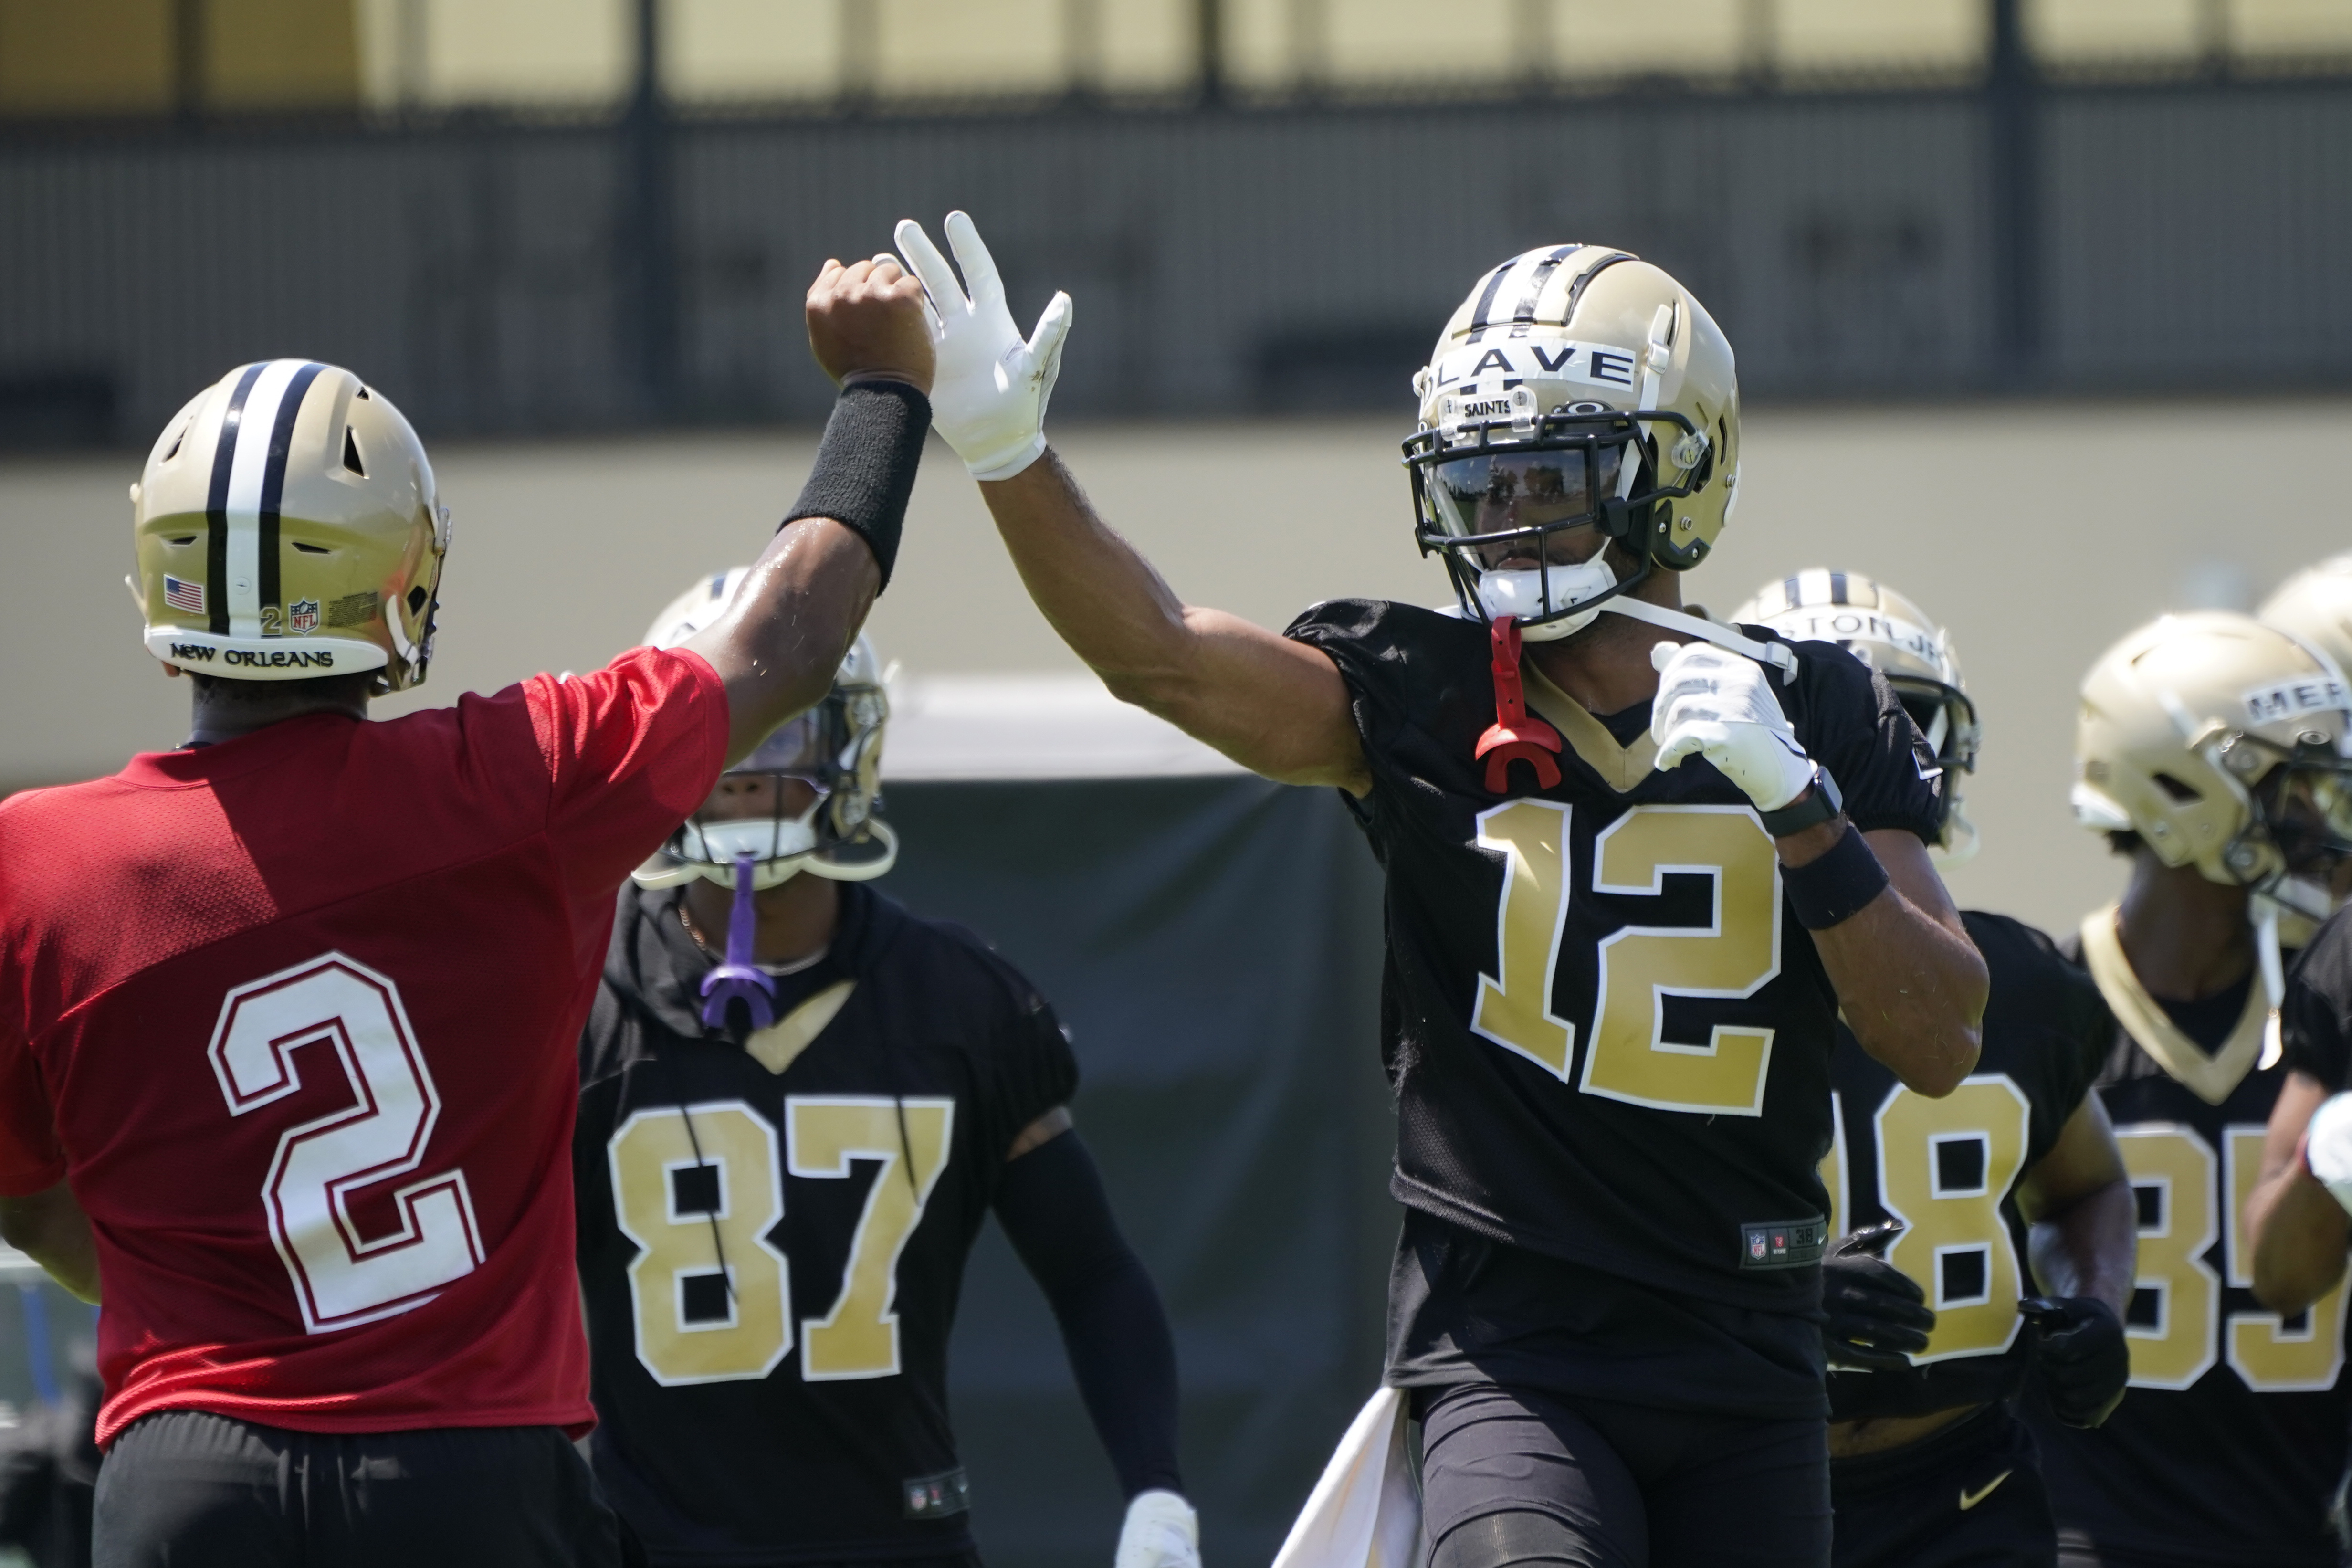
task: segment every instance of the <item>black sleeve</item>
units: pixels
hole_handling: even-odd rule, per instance
[[[2347,1089],[2347,1056],[2352,1056],[2352,905],[2327,921],[2298,960],[2287,985],[2280,1014],[2285,1065],[2306,1074],[2334,1093]]]
[[[1078,1086],[1078,1068],[1066,1034],[1051,1006],[1024,978],[1000,962],[1001,978],[1007,988],[1005,1015],[990,1044],[982,1072],[982,1131],[983,1157],[1000,1163],[1020,1134],[1041,1116],[1070,1100]]]
[[[1166,1313],[1152,1280],[1119,1231],[1092,1158],[1076,1132],[1065,1132],[1009,1163],[995,1196],[995,1211],[1015,1251],[1044,1291],[1055,1313],[1085,1404],[1127,1498],[1152,1489],[1182,1491],[1177,1457],[1178,1393],[1174,1348]]]
[[[1800,658],[1805,715],[1799,732],[1811,755],[1826,768],[1840,788],[1849,819],[1863,831],[1902,828],[1931,843],[1941,829],[1943,780],[1935,761],[1885,679],[1840,647],[1823,642],[1793,643]],[[1764,628],[1742,628],[1753,634]]]
[[[1370,762],[1386,754],[1388,743],[1402,720],[1400,690],[1392,678],[1401,657],[1386,626],[1390,606],[1380,601],[1343,599],[1321,602],[1302,612],[1284,632],[1286,637],[1317,648],[1333,660],[1349,692],[1352,717]]]

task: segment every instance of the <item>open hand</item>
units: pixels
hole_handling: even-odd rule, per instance
[[[918,222],[902,219],[895,233],[900,250],[929,295],[940,370],[932,398],[934,426],[980,481],[999,481],[1017,475],[1045,452],[1044,421],[1071,319],[1071,300],[1060,292],[1046,306],[1033,333],[1024,341],[1010,313],[1000,273],[971,217],[960,211],[949,214],[944,229],[963,275],[962,282]]]
[[[922,284],[904,270],[895,258],[887,255],[845,265],[828,258],[807,294],[805,312],[812,351],[821,368],[838,384],[856,379],[889,379],[903,382],[929,394],[933,381],[934,359],[930,331],[924,316]]]

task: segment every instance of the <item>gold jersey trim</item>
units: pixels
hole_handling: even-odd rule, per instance
[[[772,1026],[753,1033],[746,1042],[745,1051],[772,1074],[781,1076],[831,1023],[855,990],[855,979],[844,979],[812,994]]]
[[[1527,704],[1558,729],[1569,744],[1616,795],[1630,794],[1654,769],[1658,749],[1651,731],[1645,728],[1630,745],[1621,747],[1605,726],[1581,705],[1549,680],[1530,659],[1521,665]]]
[[[2210,1057],[2181,1031],[2139,981],[2121,944],[2117,928],[2118,905],[2112,902],[2085,917],[2080,929],[2084,965],[2123,1029],[2171,1077],[2210,1105],[2220,1106],[2257,1065],[2273,1016],[2262,985],[2251,985],[2245,1010],[2225,1043]]]

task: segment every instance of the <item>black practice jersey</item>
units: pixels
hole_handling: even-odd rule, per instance
[[[2283,1322],[2252,1298],[2243,1206],[2258,1175],[2267,1119],[2286,1068],[2262,1066],[2248,1003],[2259,983],[2252,978],[2220,998],[2167,1010],[2177,1034],[2153,1052],[2119,1024],[2097,1083],[2136,1187],[2140,1217],[2137,1288],[2127,1318],[2133,1375],[2125,1399],[2101,1429],[2063,1427],[2029,1400],[2062,1534],[2154,1561],[2284,1568],[2332,1568],[2340,1558],[2325,1521],[2346,1462],[2352,1390],[2343,1376],[2346,1321],[2341,1287],[2305,1313]],[[2193,1077],[2222,1063],[2233,1069],[2205,1081],[2214,1104],[2160,1065],[2160,1054],[2183,1050]],[[2135,1003],[2108,980],[2106,996],[2120,1020]]]
[[[2115,1025],[2091,980],[2041,931],[2004,916],[1968,910],[1963,921],[1988,966],[1990,986],[1978,1067],[1952,1095],[1935,1100],[1906,1089],[1840,1025],[1832,1068],[1838,1138],[1824,1167],[1833,1236],[1893,1218],[1905,1226],[1885,1256],[1920,1285],[1938,1319],[1928,1347],[1906,1372],[1832,1371],[1828,1382],[1833,1418],[1913,1415],[2011,1397],[2022,1386],[2032,1345],[2016,1307],[2021,1297],[2037,1294],[2013,1193],[2080,1105],[2112,1044]]]
[[[2312,1077],[2333,1094],[2352,1088],[2352,904],[2322,926],[2298,962],[2280,1012],[2285,1066]]]
[[[1392,1191],[1402,1202],[1475,1235],[1644,1286],[1736,1309],[1801,1316],[1817,1310],[1825,1200],[1817,1166],[1829,1143],[1829,1059],[1837,1003],[1809,936],[1785,903],[1774,845],[1744,794],[1700,757],[1665,773],[1653,769],[1648,706],[1595,719],[1525,667],[1529,704],[1563,732],[1560,784],[1538,793],[1529,768],[1514,764],[1507,795],[1490,793],[1474,748],[1496,715],[1486,626],[1414,605],[1349,600],[1314,606],[1287,633],[1331,656],[1347,683],[1373,787],[1353,808],[1386,872],[1383,1047],[1401,1116]],[[1769,679],[1800,740],[1835,778],[1859,826],[1934,832],[1940,781],[1894,695],[1869,669],[1834,645],[1804,643],[1793,684]]]
[[[919,919],[861,884],[844,884],[840,933],[820,963],[779,981],[778,1023],[740,1043],[700,1024],[698,985],[711,966],[679,920],[680,894],[625,889],[601,988],[582,1046],[583,1098],[574,1147],[580,1259],[599,1419],[591,1452],[606,1492],[662,1565],[843,1563],[947,1555],[971,1550],[964,1483],[950,1426],[946,1384],[949,1336],[966,1259],[1018,1133],[1075,1090],[1076,1063],[1052,1012],[1023,977],[965,931]]]

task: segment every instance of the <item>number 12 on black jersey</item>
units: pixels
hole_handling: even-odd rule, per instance
[[[1761,1116],[1773,1030],[1715,1024],[1703,1046],[1665,1038],[1665,1001],[1670,997],[1745,1000],[1779,976],[1781,962],[1780,872],[1774,846],[1751,808],[1728,805],[1633,805],[1598,833],[1592,845],[1591,892],[1660,896],[1666,874],[1700,875],[1712,879],[1714,919],[1708,926],[1623,926],[1599,942],[1597,999],[1577,1088],[1583,1092],[1654,1109],[1704,1114]],[[1506,868],[1497,915],[1497,974],[1479,976],[1471,1030],[1569,1080],[1575,1056],[1580,1023],[1552,1014],[1554,980],[1573,896],[1570,845],[1570,805],[1524,798],[1491,808],[1477,816],[1479,847],[1503,855]]]

